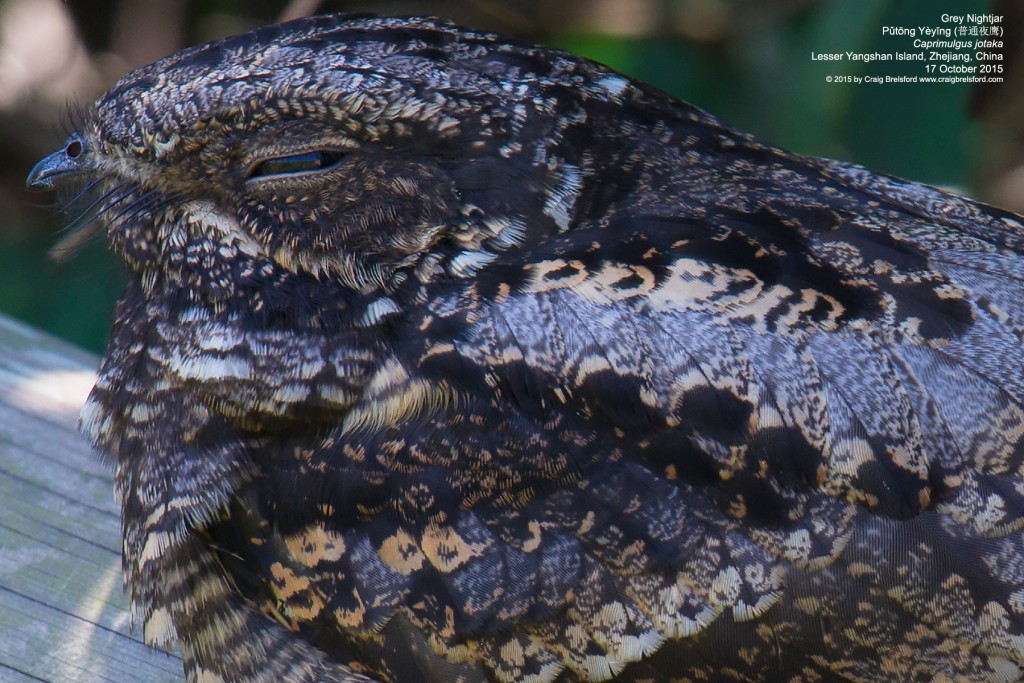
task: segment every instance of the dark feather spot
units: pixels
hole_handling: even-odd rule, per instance
[[[923,479],[916,473],[897,464],[878,440],[869,437],[869,441],[875,454],[874,458],[860,465],[857,470],[854,481],[856,488],[878,498],[877,510],[881,513],[899,519],[906,519],[919,513],[922,508],[921,494],[928,488],[928,479]]]
[[[558,268],[547,271],[544,276],[544,280],[553,281],[551,282],[573,277],[579,274],[581,270],[571,265],[567,264]]]
[[[943,297],[936,291],[937,282],[902,282],[889,285],[896,298],[898,319],[917,318],[920,322],[917,330],[924,339],[948,339],[963,335],[970,327],[975,319],[973,307],[965,298]]]
[[[646,405],[641,398],[643,383],[639,377],[622,375],[610,370],[602,370],[588,375],[574,391],[593,418],[601,425],[616,427],[627,432],[648,430],[653,427],[665,425],[665,418],[654,409]]]
[[[818,469],[822,462],[821,452],[810,444],[797,429],[779,426],[759,429],[752,435],[748,446],[751,460],[766,460],[769,478],[785,486],[803,489],[816,484]]]
[[[697,433],[725,444],[738,445],[744,442],[749,429],[749,419],[753,409],[752,404],[728,391],[715,388],[704,384],[688,390],[679,398],[675,411],[678,416]]]
[[[524,265],[517,263],[496,262],[478,272],[476,283],[476,291],[483,300],[494,300],[502,293],[508,294],[521,291],[529,279],[529,271]]]

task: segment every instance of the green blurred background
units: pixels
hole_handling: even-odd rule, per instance
[[[359,1],[121,0],[0,0],[0,265],[0,310],[97,352],[104,346],[111,308],[122,284],[120,268],[98,240],[68,264],[50,262],[46,251],[59,236],[62,218],[54,213],[53,198],[23,191],[23,179],[35,160],[61,145],[65,135],[68,104],[88,104],[126,71],[184,46],[286,18],[321,11],[366,11],[383,14],[430,14],[568,49],[660,87],[778,145],[803,153],[849,160],[893,174],[960,191],[1020,211],[1024,210],[1022,59],[1018,59],[1024,4],[1019,0],[562,0],[556,2],[485,0]],[[882,37],[881,26],[935,25],[942,13],[995,12],[1004,14],[1006,71],[1003,85],[853,85],[825,83],[826,74],[897,74],[901,67],[888,63],[814,62],[810,51],[890,51],[909,48],[906,39]]]

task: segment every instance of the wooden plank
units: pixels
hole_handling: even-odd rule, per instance
[[[120,527],[111,474],[77,431],[77,414],[93,382],[96,357],[0,315],[0,681],[18,683],[33,681],[183,681],[180,657],[144,646],[139,631],[132,631],[120,567]]]

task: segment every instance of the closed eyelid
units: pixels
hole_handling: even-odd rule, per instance
[[[250,179],[270,177],[295,175],[326,170],[334,167],[341,162],[345,155],[341,152],[332,150],[320,150],[301,154],[270,158],[259,161],[252,165],[246,177]]]

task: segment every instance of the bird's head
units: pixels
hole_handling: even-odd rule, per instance
[[[337,282],[363,293],[396,287],[413,272],[420,279],[471,273],[498,252],[540,235],[569,230],[603,138],[628,134],[617,116],[602,116],[639,92],[631,82],[609,70],[565,54],[459,28],[434,20],[328,16],[291,22],[191,48],[128,74],[100,99],[61,150],[43,160],[31,173],[28,185],[45,189],[75,176],[86,180],[93,207],[84,220],[105,225],[111,243],[135,273],[187,267],[189,250],[213,258],[228,254],[270,263],[289,272]],[[614,122],[615,130],[601,130],[601,121]]]

